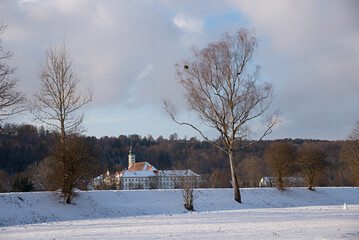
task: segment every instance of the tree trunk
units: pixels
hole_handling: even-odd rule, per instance
[[[62,164],[64,176],[62,189],[62,193],[66,199],[66,203],[69,204],[71,203],[71,192],[72,190],[69,185],[70,184],[69,180],[70,181],[68,173],[68,162],[65,155],[65,138],[66,134],[65,129],[65,123],[63,117],[61,117],[60,120],[61,131],[60,136],[60,156]]]
[[[67,194],[66,199],[66,204],[71,204],[71,195],[69,194]]]
[[[234,198],[237,202],[241,203],[241,197],[238,183],[236,174],[234,169],[233,162],[233,152],[234,151],[230,150],[228,155],[229,155],[230,166],[231,170],[231,175],[233,184],[234,192]]]
[[[314,178],[314,174],[310,171],[309,170],[308,177],[308,186],[309,184],[308,188],[309,190],[313,190]]]
[[[278,182],[278,187],[276,187],[280,190],[284,190],[285,189],[284,184],[283,177],[282,179],[281,173],[279,173]]]

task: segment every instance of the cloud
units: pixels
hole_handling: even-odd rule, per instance
[[[184,110],[183,89],[178,86],[174,68],[174,64],[189,57],[192,44],[202,48],[209,42],[217,41],[223,32],[227,31],[231,33],[243,26],[250,26],[254,28],[258,39],[258,49],[255,56],[255,62],[262,66],[262,79],[273,83],[276,97],[273,106],[281,110],[285,123],[275,129],[273,137],[311,137],[337,139],[345,137],[355,119],[359,118],[357,107],[359,100],[359,69],[357,65],[359,61],[359,28],[358,1],[258,1],[254,0],[244,1],[210,1],[204,0],[194,1],[127,1],[109,0],[105,1],[87,0],[31,0],[23,1],[3,0],[0,4],[1,21],[8,25],[8,29],[2,37],[6,49],[15,52],[10,65],[17,67],[16,75],[19,79],[23,90],[30,96],[35,89],[38,78],[39,65],[44,62],[44,50],[49,46],[59,46],[64,39],[73,59],[74,69],[81,80],[82,89],[90,88],[94,93],[93,105],[113,106],[119,104],[127,107],[128,111],[150,107],[161,112],[161,99],[169,98]],[[119,119],[111,115],[111,111],[117,111],[109,107],[107,119]],[[183,131],[171,129],[171,133]],[[232,15],[223,17],[227,13]]]
[[[173,19],[174,24],[179,27],[179,28],[185,32],[190,32],[201,33],[203,32],[204,20],[197,18],[192,18],[183,14],[184,13],[178,13]]]
[[[233,6],[241,11],[255,29],[259,42],[257,60],[262,66],[262,75],[267,80],[274,82],[276,97],[275,104],[280,107],[285,117],[290,123],[284,125],[280,129],[282,137],[290,131],[299,137],[311,137],[339,139],[346,135],[349,123],[359,117],[359,113],[353,112],[353,105],[359,101],[359,83],[358,79],[359,73],[359,68],[355,67],[359,61],[359,34],[358,15],[353,9],[358,9],[359,3],[348,1],[344,3],[340,1],[331,1],[327,2],[313,1],[232,1]]]
[[[171,17],[161,5],[157,4],[148,5],[144,1],[127,3],[112,0],[104,2],[90,1],[39,1],[29,4],[17,5],[15,1],[5,1],[4,9],[1,13],[9,27],[5,37],[8,48],[15,52],[14,62],[18,68],[18,73],[26,92],[30,93],[34,91],[34,84],[37,80],[37,74],[40,63],[44,61],[44,50],[49,46],[58,46],[64,38],[73,60],[75,70],[82,80],[83,88],[91,88],[94,92],[94,101],[105,103],[113,101],[126,103],[130,88],[141,90],[142,86],[136,85],[138,76],[144,77],[149,73],[148,62],[153,62],[158,70],[149,81],[166,81],[166,84],[149,83],[150,87],[156,84],[158,91],[170,93],[176,84],[175,80],[168,87],[169,80],[174,80],[173,67],[177,57],[182,56],[185,51],[178,49],[179,35],[176,26],[173,25]],[[147,91],[148,98],[159,98],[156,91]],[[164,90],[162,86],[170,88]],[[140,74],[146,68],[144,72]]]
[[[153,66],[151,64],[147,64],[147,65],[143,71],[139,74],[138,79],[141,80],[147,77],[152,71],[153,70]]]

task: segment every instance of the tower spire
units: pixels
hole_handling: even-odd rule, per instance
[[[132,154],[132,142],[131,142],[129,154]]]
[[[135,155],[133,151],[132,143],[131,141],[130,149],[128,157],[128,168],[130,168],[134,163],[135,165]]]

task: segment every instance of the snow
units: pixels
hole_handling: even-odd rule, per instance
[[[142,171],[153,170],[151,171],[156,170],[158,170],[156,168],[147,162],[145,162],[145,164],[142,170]]]
[[[187,170],[159,170],[158,172],[160,176],[181,176],[179,177],[184,176],[200,177],[200,175],[196,173],[189,169]]]
[[[153,172],[155,171],[126,171],[120,176],[123,177],[142,177],[144,178],[153,177],[157,175]]]
[[[0,194],[0,239],[111,239],[115,238],[126,239],[218,239],[274,239],[278,238],[289,239],[359,239],[359,188],[318,188],[314,191],[310,191],[304,188],[291,188],[284,192],[269,188],[254,188],[241,190],[243,203],[239,204],[233,201],[233,189],[197,189],[194,207],[197,212],[188,212],[183,207],[180,190],[159,190],[97,191],[79,192],[72,205],[64,204],[55,193],[45,192]],[[344,203],[347,208],[343,209]]]

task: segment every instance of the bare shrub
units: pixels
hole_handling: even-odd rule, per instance
[[[193,204],[196,196],[195,195],[194,189],[196,188],[198,183],[197,178],[196,176],[184,175],[183,175],[180,177],[181,181],[181,191],[184,205],[185,209],[189,210],[190,211],[194,211],[194,207]]]

